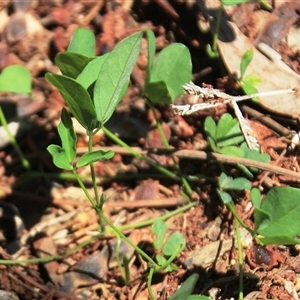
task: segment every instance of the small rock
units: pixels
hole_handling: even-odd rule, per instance
[[[12,292],[1,290],[0,291],[0,299],[3,300],[19,300],[18,296]]]

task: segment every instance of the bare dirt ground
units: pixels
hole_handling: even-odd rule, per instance
[[[57,132],[57,127],[64,102],[59,93],[43,78],[46,72],[59,72],[53,60],[58,53],[66,50],[74,30],[78,27],[90,28],[96,34],[97,54],[109,52],[122,39],[135,32],[149,28],[155,32],[157,52],[176,41],[184,44],[190,49],[193,66],[194,82],[199,85],[206,83],[229,94],[242,94],[241,90],[228,76],[232,60],[240,62],[243,52],[220,44],[221,59],[209,59],[205,49],[212,39],[211,30],[204,32],[203,28],[210,24],[204,20],[216,11],[199,6],[193,1],[86,1],[41,1],[31,3],[7,1],[0,3],[0,69],[12,64],[21,64],[29,69],[33,77],[34,102],[23,97],[1,96],[0,105],[6,101],[16,106],[15,111],[22,122],[22,129],[16,139],[32,167],[25,171],[12,145],[0,144],[0,183],[1,211],[0,220],[1,238],[0,291],[11,293],[0,299],[149,299],[144,275],[148,265],[125,244],[121,248],[123,252],[129,254],[131,283],[125,285],[114,257],[110,257],[110,251],[116,247],[116,241],[112,233],[95,239],[98,229],[98,217],[73,178],[55,167],[45,147],[53,143],[60,143]],[[182,173],[204,177],[192,182],[193,196],[192,207],[176,214],[167,220],[168,234],[179,230],[186,238],[186,247],[175,262],[178,267],[177,272],[157,274],[154,278],[152,287],[157,299],[168,299],[189,275],[197,272],[200,277],[193,294],[202,294],[217,299],[237,299],[239,288],[237,250],[232,246],[234,217],[220,201],[215,192],[215,183],[204,178],[217,178],[220,174],[220,162],[181,156],[180,163]],[[165,177],[146,164],[135,159],[101,133],[94,138],[94,146],[113,150],[117,154],[109,161],[96,163],[95,167],[100,191],[108,197],[103,209],[116,226],[125,226],[124,233],[150,255],[154,255],[151,227],[131,227],[130,225],[158,218],[187,204],[181,195],[182,185]],[[227,11],[229,18],[239,27],[241,36],[247,36],[248,41],[255,46],[263,41],[281,54],[283,62],[295,72],[293,76],[299,81],[300,50],[290,41],[299,34],[299,15],[300,7],[297,1],[277,1],[273,13],[264,9],[257,3],[245,4]],[[244,248],[244,279],[243,288],[246,299],[299,299],[300,261],[297,247],[273,246],[266,249],[254,245]],[[141,89],[145,78],[146,54],[144,44],[128,91],[108,125],[110,130],[138,151],[148,148],[164,148],[157,130],[153,125],[154,117],[142,98]],[[232,113],[232,109],[225,106],[220,110],[212,110],[185,117],[176,116],[168,105],[159,105],[157,111],[171,146],[177,150],[209,151],[203,127],[204,118],[209,114],[216,120],[226,111]],[[299,173],[299,149],[288,150],[290,143],[281,132],[276,134],[266,125],[261,125],[259,142],[272,159],[271,164]],[[299,107],[289,107],[288,101],[277,104],[286,108],[284,116],[276,114],[282,112],[268,103],[260,105],[248,104],[256,111],[277,121],[283,131],[298,128],[297,113]],[[272,186],[285,185],[299,187],[300,179],[286,174],[277,175],[260,170],[252,181],[253,186],[260,187],[264,195]],[[253,221],[249,193],[236,193],[235,205],[238,213],[248,226],[253,226]],[[77,126],[79,155],[87,151],[87,141],[81,129]],[[172,170],[173,162],[168,154],[153,156],[158,163]],[[18,263],[17,260],[27,260],[58,254],[59,257],[49,262]],[[274,89],[300,87],[296,86],[280,86],[290,82],[288,76],[274,83]],[[228,174],[235,175],[238,171],[235,161],[224,165]],[[89,188],[89,169],[82,168],[80,172]],[[258,75],[264,80],[272,74],[260,70]],[[198,260],[186,261],[195,250]],[[87,244],[75,251],[74,247],[83,243]],[[219,1],[206,2],[206,7]],[[3,261],[16,260],[9,265]],[[291,28],[297,32],[292,35]]]

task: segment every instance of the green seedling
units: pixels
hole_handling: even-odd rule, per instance
[[[119,230],[112,223],[103,213],[102,208],[105,196],[98,193],[93,164],[97,161],[109,159],[115,154],[111,151],[93,151],[92,144],[92,139],[95,133],[101,129],[113,140],[123,146],[140,159],[144,160],[171,178],[181,180],[179,176],[163,168],[140,154],[136,154],[134,150],[105,128],[105,123],[109,120],[128,87],[131,72],[135,64],[140,50],[142,33],[138,32],[121,41],[111,52],[101,56],[96,56],[94,48],[95,38],[88,29],[79,29],[75,32],[67,52],[59,54],[55,60],[63,75],[46,74],[46,79],[59,90],[69,108],[71,113],[86,130],[88,138],[88,151],[77,159],[76,145],[77,139],[70,116],[66,109],[62,110],[61,119],[58,130],[62,145],[50,145],[47,149],[53,157],[53,163],[59,168],[72,172],[93,207],[99,215],[99,224],[104,232],[104,222],[111,228],[118,240],[122,239],[134,248],[149,264],[148,287],[150,298],[154,299],[151,287],[152,276],[161,270],[172,271],[176,267],[171,263],[185,246],[185,241],[181,233],[173,233],[161,246],[160,250],[162,254],[157,256],[157,262],[153,261],[147,254],[134,244]],[[191,79],[191,62],[190,55],[186,47],[180,44],[174,44],[167,47],[155,58],[155,41],[153,32],[148,29],[146,34],[148,42],[149,59],[147,69],[147,76],[145,86],[143,90],[146,99],[149,104],[156,103],[172,103],[182,92],[182,85]],[[88,165],[90,166],[95,198],[90,195],[77,172],[78,169]],[[125,256],[123,261],[124,269],[121,268],[122,261],[117,257],[118,264],[126,284],[130,279],[128,272],[128,262]],[[181,70],[180,74],[174,70]]]
[[[94,36],[84,29],[79,29],[74,36],[67,52],[60,55],[55,59],[63,75],[47,74],[46,78],[59,89],[72,114],[86,130],[88,137],[88,152],[77,159],[76,144],[76,137],[71,119],[66,110],[62,110],[61,121],[58,128],[58,132],[61,139],[61,145],[50,145],[47,150],[52,154],[54,163],[57,167],[71,171],[99,216],[100,227],[104,230],[104,224],[110,228],[117,238],[125,241],[135,249],[148,263],[149,268],[148,281],[148,290],[151,299],[155,299],[151,289],[151,284],[154,273],[162,271],[171,271],[176,268],[173,262],[176,257],[185,246],[185,241],[181,233],[174,233],[165,241],[166,228],[163,222],[158,221],[153,224],[153,232],[156,237],[154,244],[158,253],[155,261],[138,247],[117,228],[113,224],[103,213],[102,206],[105,199],[104,195],[99,195],[94,172],[93,165],[96,161],[110,159],[113,155],[113,151],[93,151],[92,142],[92,137],[98,130],[103,129],[111,139],[119,143],[140,159],[144,159],[150,164],[172,179],[184,181],[177,165],[175,174],[163,168],[152,161],[138,154],[121,140],[108,131],[105,126],[127,89],[131,72],[135,64],[140,49],[142,34],[138,33],[132,35],[121,42],[109,53],[98,57],[87,45],[94,45]],[[155,59],[155,42],[153,33],[148,30],[146,34],[148,42],[148,61],[145,85],[143,91],[146,100],[152,108],[152,103],[172,103],[177,96],[181,94],[182,86],[191,79],[191,66],[189,53],[184,46],[177,44],[166,47]],[[265,161],[269,158],[251,150],[245,145],[237,146],[244,141],[237,120],[225,114],[217,124],[209,117],[205,123],[205,128],[212,150],[221,153],[239,155]],[[298,241],[293,239],[296,229],[282,236],[274,236],[267,228],[271,225],[276,228],[275,223],[279,217],[271,215],[277,213],[263,202],[277,201],[282,195],[276,191],[277,198],[272,196],[272,189],[260,206],[255,196],[257,211],[255,218],[255,228],[252,235],[259,237],[261,243],[268,243],[276,241]],[[231,210],[237,219],[232,198],[231,191],[236,190],[250,189],[250,182],[244,178],[231,178],[222,173],[219,180],[218,193],[223,201]],[[77,172],[78,169],[89,164],[96,198],[90,195]],[[126,283],[130,280],[128,272],[128,262],[126,257],[122,263],[119,258],[119,266],[124,265],[123,276]],[[297,190],[292,192],[288,190],[286,194],[296,198]],[[285,214],[291,218],[291,211],[287,210]],[[82,39],[86,42],[82,46]],[[249,170],[250,174],[256,170]],[[198,296],[189,294],[189,297]]]
[[[165,242],[165,236],[167,229],[165,222],[158,220],[153,223],[152,228],[152,234],[156,236],[156,238],[154,241],[154,246],[157,252],[159,252],[162,254],[156,254],[156,259],[158,263],[164,271],[169,272],[173,271],[178,269],[172,262],[177,256],[185,247],[185,239],[181,233],[177,232],[174,233],[169,236]]]
[[[297,204],[297,200],[300,195],[300,190],[289,187],[277,187],[270,190],[264,200],[260,204],[260,194],[257,189],[251,190],[251,198],[256,210],[254,215],[255,221],[255,227],[254,234],[263,236],[258,240],[263,244],[275,244],[279,243],[286,244],[294,244],[300,241],[293,238],[300,233],[299,227],[297,223],[296,216],[298,212]],[[208,140],[213,150],[213,151],[229,155],[235,155],[263,162],[270,162],[269,155],[260,153],[255,150],[250,150],[244,142],[241,146],[234,146],[238,141],[238,137],[241,133],[233,120],[229,115],[223,118],[224,114],[217,124],[213,121],[211,117],[207,117],[205,121],[205,130],[208,136]],[[219,179],[219,187],[217,191],[224,204],[230,203],[232,198],[228,190],[242,190],[246,189],[250,190],[251,186],[249,181],[244,178],[231,178],[222,173]],[[247,172],[256,172],[256,169],[251,168]],[[244,166],[240,166],[243,171],[245,171]],[[228,127],[223,121],[228,122]]]
[[[249,3],[252,1],[250,0],[220,0],[220,5],[217,12],[216,24],[213,35],[212,45],[207,44],[206,50],[207,54],[212,58],[218,58],[219,56],[218,50],[217,47],[217,42],[219,34],[221,24],[222,14],[223,9],[224,11],[224,6],[231,6],[240,4],[245,3]],[[266,0],[261,0],[259,1],[262,6],[268,10],[271,10],[272,8],[267,2]]]
[[[245,52],[241,60],[240,65],[240,78],[234,78],[245,92],[247,94],[254,94],[258,92],[256,86],[260,84],[263,81],[255,74],[250,74],[245,77],[245,72],[253,57],[253,49],[249,49],[249,50]],[[216,26],[215,30],[213,34],[213,38],[212,45],[207,44],[206,50],[208,54],[211,58],[218,58],[219,56],[217,45],[218,38],[221,24],[222,14],[223,9],[224,11],[224,6],[229,6],[241,4],[250,2],[250,0],[221,0],[221,4],[219,8],[216,22]],[[261,0],[260,2],[263,7],[270,9],[270,7],[265,0]],[[259,101],[256,97],[254,100]]]
[[[148,51],[148,59],[145,88],[144,86],[144,92],[147,98],[153,103],[168,104],[172,104],[176,98],[182,94],[182,86],[192,79],[192,66],[190,54],[188,48],[182,44],[174,43],[163,49],[156,58],[154,57],[155,51],[155,38],[153,32],[147,29]]]
[[[254,230],[250,228],[241,220],[236,211],[230,191],[235,191],[250,190],[251,186],[250,182],[244,178],[232,178],[222,173],[219,179],[217,192],[222,202],[226,205],[233,215],[235,219],[236,239],[237,240],[239,268],[240,272],[239,276],[240,280],[239,289],[239,299],[243,299],[243,263],[242,244],[239,227],[241,226],[248,230],[254,239],[262,245],[280,244],[289,245],[300,244],[300,239],[294,238],[300,235],[300,222],[298,216],[300,211],[299,202],[300,190],[295,188],[287,187],[275,187],[270,190],[261,203],[261,197],[260,192],[257,188],[252,189],[250,193],[253,204],[255,208],[254,217]]]
[[[250,74],[246,76],[245,75],[246,70],[253,58],[253,49],[249,49],[249,50],[245,52],[241,60],[240,65],[240,77],[235,79],[239,84],[246,94],[253,94],[258,93],[256,86],[262,83],[262,81],[260,77],[255,74]],[[252,99],[258,101],[257,97]]]
[[[213,151],[219,153],[227,155],[234,156],[242,157],[259,161],[267,163],[270,161],[270,156],[265,153],[261,153],[256,150],[250,150],[246,143],[244,141],[244,137],[239,124],[238,120],[227,113],[223,114],[218,122],[218,124],[209,116],[205,119],[204,128],[210,146]],[[257,172],[257,169],[253,168],[247,168],[243,165],[239,165],[239,168],[245,173],[248,178],[253,178],[253,172]]]
[[[220,6],[218,9],[217,13],[216,24],[213,35],[212,45],[207,44],[206,51],[211,58],[217,58],[219,57],[219,53],[217,47],[217,42],[219,34],[221,24],[222,14],[223,9],[224,11],[224,6],[227,6],[238,5],[238,4],[250,2],[250,0],[220,0]]]
[[[220,188],[217,188],[217,192],[223,203],[226,204],[230,203],[232,201],[232,197],[231,196],[227,191],[237,191],[250,190],[251,188],[251,183],[246,179],[242,177],[236,178],[229,177],[224,173],[222,173],[219,178],[218,184]]]
[[[73,54],[67,52],[64,57],[69,59],[69,65],[77,66],[77,68],[66,68],[62,71],[64,75],[46,74],[47,80],[57,87],[63,96],[72,113],[83,127],[87,130],[88,135],[92,135],[96,132],[108,121],[124,94],[127,88],[130,76],[140,50],[142,33],[136,33],[123,41],[112,50],[109,54],[100,60],[100,64],[95,62],[94,67],[101,67],[97,71],[92,74],[90,78],[86,79],[81,76],[78,80],[74,79],[78,77],[85,67],[90,68],[89,62],[96,59],[96,57],[89,57],[90,51],[84,55],[86,48],[82,49],[80,53]],[[69,48],[81,49],[72,45],[73,44],[82,44],[78,37],[74,36]],[[76,57],[82,57],[78,66],[76,63]],[[89,90],[88,79],[91,84],[94,84]],[[57,60],[64,61],[61,57]],[[92,39],[89,34],[88,39]]]
[[[6,92],[21,94],[32,94],[32,79],[30,71],[26,68],[20,65],[10,65],[3,70],[0,76],[0,92]],[[28,160],[24,156],[15,138],[9,129],[7,121],[0,104],[0,121],[6,132],[16,152],[20,158],[22,165],[25,169],[30,169],[30,164]]]

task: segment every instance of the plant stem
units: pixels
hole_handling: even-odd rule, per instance
[[[248,231],[249,231],[250,234],[254,237],[255,237],[255,233],[254,232],[250,227],[246,225],[238,215],[236,212],[235,207],[232,201],[226,204],[229,209],[238,223]]]
[[[150,268],[150,271],[148,277],[147,284],[149,296],[151,300],[155,300],[155,297],[152,290],[151,286],[152,280],[154,273],[154,268]]]
[[[93,164],[91,162],[90,166],[92,181],[95,197],[95,204],[94,209],[95,207],[95,206],[100,204],[100,200],[99,196],[97,183],[95,173]],[[89,135],[88,146],[88,152],[92,152],[93,150],[92,139],[92,135]],[[101,217],[100,218],[100,214],[99,217],[99,224],[101,232],[103,232],[105,231],[105,227]]]
[[[129,259],[127,254],[125,254],[123,258],[124,274],[124,278],[126,286],[130,281],[130,276],[129,263]]]
[[[73,248],[66,251],[67,252],[60,253],[56,255],[43,257],[44,258],[39,258],[24,260],[0,260],[0,264],[7,265],[27,264],[32,263],[40,263],[52,261],[57,259],[61,259],[62,257],[70,254],[88,245],[92,242],[97,239],[99,239],[99,235],[95,236],[97,237],[93,237],[86,241],[78,245]],[[142,222],[126,225],[118,227],[118,231],[122,231],[134,228],[138,228],[148,226],[152,224],[157,219],[153,219],[143,222]],[[169,213],[168,213],[158,219],[165,220],[171,217],[176,214],[183,212],[190,209],[191,208],[198,205],[198,202],[194,202],[187,205]],[[104,234],[108,234],[112,232],[113,230],[109,228],[107,228],[105,232],[100,234],[102,235],[100,236],[104,236]]]
[[[120,139],[105,127],[102,127],[103,132],[112,140],[119,145],[123,147],[130,153],[137,158],[145,161],[149,164],[168,177],[174,180],[179,181],[181,180],[178,176],[165,168],[161,166],[160,166],[148,158],[143,155],[139,153],[133,149],[128,145]]]
[[[197,206],[198,204],[198,202],[192,202],[188,204],[175,210],[168,213],[156,219],[153,219],[136,223],[125,225],[118,227],[119,232],[120,231],[124,231],[135,228],[139,228],[149,226],[153,224],[155,220],[159,219],[164,221],[165,220],[166,220],[173,216],[188,210],[193,207]],[[113,231],[109,228],[108,228],[105,230],[105,234],[108,234],[112,232]]]
[[[134,248],[137,253],[138,253],[150,263],[154,266],[156,266],[156,265],[155,261],[137,246],[119,230],[103,213],[102,209],[101,209],[94,203],[93,199],[87,190],[80,178],[77,174],[75,170],[73,172],[77,179],[80,186],[83,190],[86,196],[99,216],[101,221],[102,220],[108,224],[108,225],[117,236],[120,237],[126,242]]]
[[[163,143],[165,148],[170,149],[170,146],[167,139],[162,127],[161,122],[159,122],[157,114],[155,108],[152,103],[152,102],[146,99],[144,99],[145,101],[149,106],[154,116],[158,130],[162,139]]]
[[[218,9],[216,22],[216,26],[214,30],[212,42],[212,45],[208,44],[207,43],[206,51],[210,58],[218,58],[219,56],[218,50],[217,47],[217,42],[219,34],[220,26],[222,17],[223,5],[221,0],[220,2],[220,6]]]
[[[93,164],[90,164],[91,175],[92,179],[93,187],[95,195],[95,200],[96,204],[99,204],[99,198],[98,189],[96,181],[95,173]],[[92,146],[92,136],[89,136],[88,145],[88,152],[92,152],[93,151]]]
[[[223,6],[222,1],[218,10],[217,20],[216,25],[215,31],[213,35],[212,47],[212,51],[215,53],[218,53],[217,46],[217,42],[219,34],[221,21],[222,17]]]
[[[119,269],[121,273],[122,278],[123,278],[125,282],[126,280],[126,276],[122,267],[122,264],[120,258],[120,249],[122,240],[121,240],[119,236],[116,236],[117,240],[116,248],[115,253],[117,264]]]
[[[156,269],[155,268],[155,272],[159,272],[159,271],[163,270],[168,267],[177,256],[184,248],[184,245],[180,245],[169,258],[164,264],[164,265],[161,266]]]
[[[30,165],[29,161],[25,158],[15,138],[11,133],[8,126],[7,121],[3,112],[2,107],[0,104],[0,121],[6,132],[8,136],[10,141],[14,148],[20,158],[22,165],[26,170],[30,170]]]
[[[38,258],[23,260],[16,259],[12,260],[0,260],[0,264],[3,265],[15,265],[22,264],[39,263],[43,263],[56,260],[58,259],[62,259],[62,257],[69,255],[78,250],[88,245],[92,242],[98,238],[99,237],[93,237],[88,240],[64,252],[56,254],[57,255],[48,256],[40,258]]]
[[[91,204],[94,209],[96,210],[97,207],[95,202],[94,202],[93,198],[89,193],[82,181],[78,174],[77,173],[75,169],[73,169],[72,172],[76,178],[78,183],[85,194],[87,198]]]
[[[149,256],[142,250],[137,246],[128,238],[108,219],[98,207],[96,207],[96,209],[98,213],[101,217],[108,225],[112,230],[114,232],[126,242],[134,248],[137,253],[138,253],[151,264],[154,266],[158,266],[157,265],[153,259]]]
[[[161,122],[159,122],[157,114],[155,108],[151,102],[151,101],[148,100],[146,98],[145,101],[150,107],[156,121],[157,127],[161,137],[164,145],[166,149],[171,149],[170,145],[167,139],[162,127]],[[189,197],[191,196],[193,192],[187,180],[184,176],[181,176],[181,179],[187,193],[188,193]],[[179,165],[176,161],[174,156],[171,156],[171,157],[173,161],[175,170],[181,175],[182,175],[181,172]]]
[[[238,250],[238,255],[239,273],[239,300],[243,300],[243,263],[242,244],[240,233],[239,221],[236,218],[235,221],[235,225],[236,235]]]

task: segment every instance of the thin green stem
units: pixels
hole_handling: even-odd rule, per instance
[[[160,172],[170,178],[174,180],[179,181],[181,180],[178,176],[167,169],[159,165],[143,155],[137,152],[124,142],[115,135],[105,127],[102,128],[102,129],[105,134],[112,140],[120,146],[123,147],[127,150],[134,156],[139,159],[142,160],[146,161],[147,163],[155,168]]]
[[[161,124],[161,122],[159,122],[157,114],[155,108],[152,103],[152,102],[146,99],[144,99],[145,101],[149,106],[153,114],[156,121],[156,124],[161,138],[163,142],[165,148],[169,149],[171,148],[165,134]]]
[[[240,232],[240,225],[238,220],[236,218],[234,224],[235,222],[236,237],[238,249],[238,255],[239,273],[239,300],[243,300],[244,299],[243,294],[243,261],[242,244]]]
[[[95,202],[93,198],[88,191],[82,181],[80,177],[77,173],[75,169],[73,169],[72,172],[76,178],[78,183],[85,194],[87,198],[91,204],[94,209],[98,208],[97,207]]]
[[[151,300],[156,300],[152,290],[151,284],[152,286],[152,280],[154,273],[154,268],[150,268],[150,271],[148,276],[147,285],[149,296]]]
[[[119,269],[121,273],[122,278],[126,281],[126,277],[122,267],[122,264],[120,258],[120,249],[122,240],[121,240],[119,236],[116,236],[117,240],[115,253],[116,257],[117,264]]]
[[[154,260],[143,251],[137,246],[128,238],[108,219],[98,207],[96,208],[98,213],[101,217],[108,225],[112,230],[112,231],[120,237],[126,242],[134,248],[137,253],[138,253],[145,259],[154,266],[156,266],[156,264]]]
[[[100,237],[104,236],[113,232],[115,232],[111,228],[107,228],[105,232],[100,234],[95,237],[90,238],[89,240],[82,243],[73,248],[66,251],[67,252],[60,253],[56,255],[43,257],[44,258],[38,258],[26,260],[0,260],[0,264],[11,265],[20,264],[39,263],[52,261],[61,258],[74,252],[88,245],[92,242]],[[123,231],[128,230],[134,228],[139,228],[143,227],[148,226],[154,223],[156,219],[152,219],[147,221],[117,227],[118,231]],[[191,208],[198,205],[197,201],[186,205],[159,218],[162,220],[166,220],[171,217],[175,215],[190,209]]]
[[[146,99],[145,98],[145,102],[148,103],[148,104],[150,108],[153,113],[154,117],[156,121],[157,127],[161,137],[164,145],[166,149],[171,149],[170,145],[167,139],[161,124],[161,122],[159,122],[157,114],[155,108],[151,102]],[[182,176],[180,168],[174,156],[171,156],[173,161],[175,170],[181,175],[181,177],[182,183],[185,189],[190,197],[193,192],[187,180],[184,176]]]
[[[25,157],[22,152],[14,136],[12,135],[7,123],[7,121],[4,115],[1,104],[0,106],[0,121],[6,132],[12,145],[17,153],[21,161],[22,165],[26,170],[30,170],[31,167],[29,162]]]
[[[124,274],[125,278],[124,278],[126,286],[130,281],[130,274],[129,263],[129,259],[127,254],[125,254],[123,258]]]
[[[218,53],[217,46],[217,44],[220,28],[222,16],[223,6],[221,1],[221,5],[219,9],[218,10],[217,18],[216,22],[216,26],[215,31],[213,35],[212,47],[212,51],[215,53]]]
[[[232,201],[226,204],[229,209],[235,218],[239,223],[242,227],[243,227],[254,237],[255,237],[255,233],[254,232],[250,227],[246,225],[238,215],[236,212],[235,207]]]
[[[193,207],[197,206],[198,204],[198,202],[192,202],[171,212],[168,213],[158,218],[159,219],[164,221],[176,215],[186,211]],[[124,231],[135,228],[139,228],[149,226],[153,224],[157,219],[152,219],[146,221],[130,224],[118,227],[119,232],[120,231]],[[105,234],[108,234],[114,231],[109,228],[108,227],[105,231]]]
[[[94,168],[93,164],[90,164],[91,175],[92,179],[93,187],[95,195],[95,201],[98,205],[99,203],[99,197],[97,184],[96,179]],[[92,136],[89,136],[88,145],[88,151],[91,152],[93,151],[92,138]]]
[[[99,238],[97,237],[93,237],[88,240],[66,251],[55,255],[47,256],[46,256],[42,258],[38,258],[23,260],[13,259],[15,260],[0,260],[0,264],[3,265],[15,265],[22,264],[39,263],[43,263],[59,259],[61,259],[61,258],[71,254],[76,251],[87,246],[92,242],[97,239]]]
[[[183,245],[178,246],[177,248],[168,260],[161,266],[155,269],[155,273],[165,269],[169,266],[172,262],[183,249],[184,248]]]

